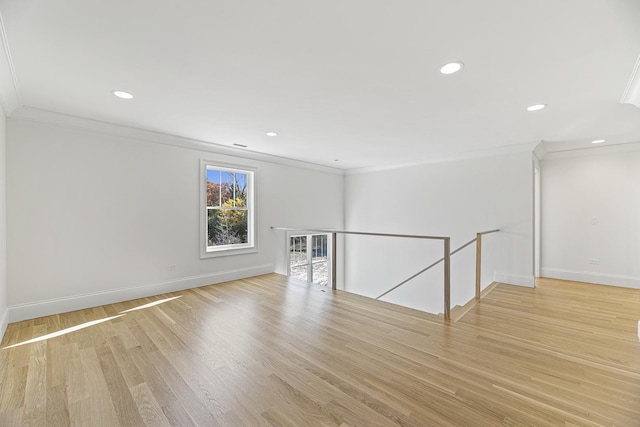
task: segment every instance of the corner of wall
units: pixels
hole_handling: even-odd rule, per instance
[[[5,31],[2,15],[0,13],[0,104],[4,112],[4,117],[9,115],[21,105],[20,93],[18,86],[17,79]]]
[[[533,154],[535,158],[538,162],[542,161],[546,154],[547,154],[546,147],[546,142],[542,141],[536,145],[533,150]]]
[[[2,342],[5,333],[8,325],[8,308],[5,307],[1,312],[0,310],[0,342]]]
[[[518,274],[499,272],[494,272],[494,281],[500,283],[518,286],[528,287],[533,288],[535,285],[535,277],[532,275],[528,275]]]
[[[0,341],[3,339],[8,323],[7,290],[6,240],[7,235],[6,218],[7,218],[6,211],[6,118],[4,108],[0,106],[0,199]]]

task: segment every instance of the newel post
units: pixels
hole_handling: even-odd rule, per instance
[[[444,240],[444,320],[450,320],[450,290],[451,268],[450,262],[451,258],[450,243],[450,237],[445,237]]]
[[[475,299],[480,301],[481,295],[481,263],[482,241],[482,234],[477,232],[476,243],[476,292]]]
[[[331,266],[331,282],[332,290],[337,290],[337,233],[332,233]]]

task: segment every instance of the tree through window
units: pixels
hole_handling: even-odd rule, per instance
[[[254,171],[225,167],[207,163],[205,167],[206,191],[206,216],[205,220],[206,252],[212,252],[254,247],[253,236],[253,183]]]

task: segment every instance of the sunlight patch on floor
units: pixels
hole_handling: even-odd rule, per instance
[[[37,342],[42,341],[64,335],[68,333],[83,329],[91,326],[111,320],[123,316],[122,314],[116,316],[100,319],[88,322],[68,328],[55,332],[35,338],[19,343],[9,346],[2,348],[4,349],[8,349],[16,347],[23,345]]]
[[[134,311],[148,308],[183,297],[179,296],[171,297],[145,304],[123,311],[118,315],[101,319],[91,321],[42,336],[5,347],[2,349],[8,349],[24,345],[46,340],[60,336],[92,326],[118,318],[126,315],[126,313]]]
[[[146,304],[130,309],[122,311],[119,313],[121,314],[130,312],[147,308],[155,306],[172,300],[177,299],[182,297],[182,295],[174,297],[173,297],[160,300],[156,301]]]

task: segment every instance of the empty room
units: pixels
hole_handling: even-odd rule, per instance
[[[0,0],[0,427],[9,426],[640,426],[640,4],[637,0],[337,1],[88,1]]]

